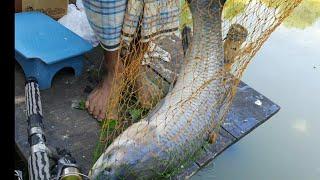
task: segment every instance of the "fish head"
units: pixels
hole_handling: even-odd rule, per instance
[[[122,136],[116,139],[107,149],[100,157],[96,162],[90,171],[89,176],[93,179],[135,179],[135,177],[148,176],[150,172],[150,167],[154,168],[153,164],[156,162],[156,158],[153,152],[156,149],[153,142],[151,138],[142,138],[145,140],[138,139],[134,136],[126,135],[126,136]],[[124,135],[127,133],[122,133]]]
[[[111,148],[108,148],[106,152],[104,152],[96,162],[92,168],[90,173],[91,173],[92,180],[93,179],[121,179],[121,177],[125,177],[128,173],[129,170],[135,169],[134,165],[136,165],[139,158],[137,157],[141,157],[141,153],[138,153],[138,151],[133,151],[129,145],[121,144],[123,145],[116,145]]]

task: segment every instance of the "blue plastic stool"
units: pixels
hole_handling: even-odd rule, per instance
[[[15,57],[17,61],[21,66],[27,79],[32,76],[37,79],[39,83],[39,87],[41,90],[50,88],[53,77],[61,68],[69,67],[73,68],[76,76],[81,75],[83,67],[84,53],[89,51],[93,48],[91,44],[59,23],[43,13],[37,12],[24,12],[15,14]]]

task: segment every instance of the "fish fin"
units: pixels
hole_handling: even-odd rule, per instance
[[[165,99],[166,98],[164,98],[160,100],[155,106],[152,110],[152,111],[148,113],[148,114],[145,118],[148,123],[151,122],[151,118],[160,108],[164,103]]]

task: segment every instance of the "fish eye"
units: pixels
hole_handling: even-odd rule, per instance
[[[110,168],[112,167],[106,167],[104,170],[105,173],[110,173],[112,169]]]
[[[111,152],[110,153],[104,154],[103,157],[104,161],[109,161],[113,155],[115,153]]]
[[[105,157],[106,159],[110,159],[115,153],[116,151],[113,149],[108,152],[110,153],[107,153]]]
[[[113,153],[109,153],[109,155],[108,153],[106,158],[109,159],[112,157]]]

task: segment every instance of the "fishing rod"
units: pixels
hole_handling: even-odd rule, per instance
[[[36,79],[32,78],[29,78],[26,83],[25,88],[26,106],[26,110],[28,126],[28,139],[30,147],[30,155],[28,159],[29,179],[32,180],[41,179],[39,180],[46,179],[50,179],[50,174],[49,167],[50,169],[48,150],[49,150],[46,145],[46,141],[43,129],[44,128],[43,123],[42,107],[41,104],[39,88]]]
[[[82,177],[76,162],[69,151],[63,150],[56,152],[52,151],[46,144],[46,139],[44,131],[43,118],[41,102],[39,87],[38,83],[36,79],[32,77],[27,79],[25,86],[26,107],[26,111],[28,126],[28,140],[30,147],[30,155],[28,159],[29,180],[47,180],[51,179],[58,180],[82,180]],[[50,164],[50,159],[56,162]]]

